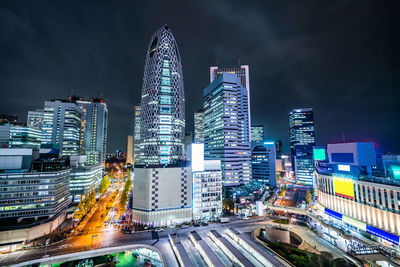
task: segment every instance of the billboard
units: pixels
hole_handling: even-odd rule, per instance
[[[326,158],[326,150],[323,148],[314,148],[313,152],[314,156],[314,160],[320,161],[324,161]]]
[[[192,170],[193,172],[198,171],[204,171],[204,144],[192,144],[192,152],[191,150],[192,156]]]
[[[338,177],[334,177],[334,191],[335,195],[336,195],[351,199],[354,199],[354,183],[352,179]]]

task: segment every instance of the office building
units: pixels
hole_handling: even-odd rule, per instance
[[[281,159],[281,158],[283,154],[283,142],[281,140],[277,140],[275,143],[276,153],[276,157],[277,159]]]
[[[103,166],[99,163],[95,165],[89,164],[87,156],[80,155],[78,156],[71,156],[70,159],[71,170],[70,173],[70,182],[69,184],[71,201],[75,203],[79,203],[83,195],[89,191],[91,187],[97,187],[100,183],[103,176]]]
[[[260,143],[264,142],[264,126],[262,125],[253,125],[255,126],[251,126],[251,142],[254,143]]]
[[[141,107],[139,106],[134,106],[134,164],[139,164],[140,162],[140,123],[141,111]]]
[[[126,148],[126,160],[125,164],[128,165],[133,166],[133,158],[134,140],[134,136],[129,135],[128,137],[127,135]]]
[[[312,108],[304,108],[302,109],[294,109],[289,114],[290,138],[290,145],[293,168],[298,183],[312,186],[313,180],[313,173],[314,169],[313,162],[313,148],[315,145],[315,136],[313,112]]]
[[[275,146],[274,142],[265,142],[261,143],[254,144],[254,142],[252,146],[252,162],[251,160],[252,168],[252,179],[265,185],[268,189],[277,187],[276,167],[276,163]]]
[[[222,179],[221,162],[218,160],[204,160],[204,144],[192,144],[189,159],[192,164],[193,186],[193,219],[206,221],[216,219],[220,217],[222,213]]]
[[[201,109],[201,110],[196,111],[194,114],[194,143],[204,144],[204,110]]]
[[[80,141],[80,152],[87,156],[87,161],[89,165],[101,164],[105,166],[106,143],[107,139],[108,117],[108,109],[106,104],[102,98],[93,98],[89,100],[85,100],[71,95],[68,99],[75,102],[82,110]]]
[[[6,125],[0,125],[0,147],[7,148],[13,148],[11,147],[18,148],[16,147],[25,148],[31,148],[38,151],[41,143],[41,130],[39,129],[18,125],[14,125],[8,124]]]
[[[250,167],[251,161],[251,154],[248,109],[248,100],[247,89],[241,85],[241,81],[235,74],[229,73],[222,73],[208,86],[204,90],[204,96],[203,100],[204,106],[204,123],[205,157],[206,160],[220,160],[222,169],[224,186],[238,186],[251,181],[251,171]]]
[[[394,179],[400,179],[400,155],[389,154],[387,155],[382,155],[382,159],[384,172],[386,176],[391,178]]]
[[[179,162],[183,157],[185,130],[185,118],[184,95],[183,75],[182,71],[181,60],[176,42],[168,26],[164,26],[154,33],[149,46],[146,58],[143,82],[141,105],[141,124],[140,159],[141,164],[173,164]]]
[[[182,65],[177,44],[169,27],[165,25],[154,33],[150,41],[146,57],[142,91],[140,121],[140,164],[135,164],[135,178],[133,182],[132,221],[137,223],[149,225],[168,225],[190,221],[192,217],[192,175],[191,170],[183,160],[184,154],[185,124],[185,113]]]
[[[32,111],[28,111],[27,120],[27,126],[33,128],[42,130],[43,120],[44,116],[44,112],[45,111],[37,109],[39,110]]]
[[[52,100],[45,102],[43,119],[42,134],[42,144],[55,144],[59,145],[62,156],[78,155],[80,151],[80,138],[81,124],[82,110],[74,101],[66,100]]]
[[[216,66],[210,67],[210,83],[212,83],[218,76],[224,72],[233,74],[240,78],[240,82],[242,86],[242,87],[246,88],[247,92],[247,108],[248,126],[247,128],[249,132],[248,134],[251,135],[250,131],[251,127],[251,119],[250,98],[250,87],[249,70],[249,66],[247,65],[239,65],[241,66],[233,67],[224,67]],[[251,136],[248,137],[251,138]]]
[[[0,245],[3,248],[11,247],[29,240],[32,240],[48,234],[59,227],[66,220],[66,212],[69,202],[69,181],[70,169],[67,167],[54,171],[43,171],[30,169],[32,161],[34,157],[32,149],[22,148],[0,148],[0,237]]]
[[[398,247],[399,243],[400,227],[400,210],[399,206],[400,196],[400,181],[384,176],[375,176],[372,171],[374,166],[376,166],[376,157],[373,143],[344,143],[340,144],[327,144],[327,153],[328,157],[324,160],[320,160],[325,164],[318,164],[316,171],[316,179],[319,207],[325,217],[334,222],[341,227],[362,233],[370,234],[372,238],[389,246]]]

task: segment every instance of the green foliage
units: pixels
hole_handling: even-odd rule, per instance
[[[275,223],[284,224],[289,224],[289,219],[277,219],[272,221]]]
[[[307,190],[306,193],[305,197],[307,205],[308,203],[309,205],[312,201],[312,196],[310,190]]]
[[[127,175],[127,180],[124,186],[124,188],[121,194],[119,205],[119,209],[121,213],[124,213],[126,210],[126,206],[128,198],[128,193],[129,193],[131,189],[132,183],[130,176],[130,172],[128,170]]]
[[[110,184],[110,182],[107,176],[103,176],[103,177],[100,183],[99,188],[99,192],[102,194],[107,190]]]
[[[234,201],[231,199],[225,198],[224,200],[223,198],[222,205],[224,210],[229,211],[233,210],[234,208]]]
[[[74,213],[74,218],[79,220],[85,216],[86,214],[85,208],[84,207],[82,201],[80,201],[78,205],[77,209]]]

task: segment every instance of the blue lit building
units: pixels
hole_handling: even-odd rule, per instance
[[[252,145],[252,158],[251,162],[252,166],[252,179],[258,182],[262,183],[266,186],[270,188],[276,187],[277,183],[276,170],[275,161],[276,157],[275,152],[275,146],[274,142],[265,142]]]
[[[205,160],[221,160],[221,164],[223,176],[223,184],[225,187],[242,185],[251,181],[251,156],[250,135],[248,109],[248,96],[247,89],[242,86],[240,78],[236,74],[223,72],[211,84],[204,89],[204,96],[203,100],[204,106],[204,126]]]
[[[264,141],[264,126],[262,125],[254,125],[252,126],[251,127],[251,143],[260,143]]]
[[[62,156],[78,155],[80,151],[80,138],[81,126],[82,110],[74,101],[68,100],[52,100],[45,102],[44,109],[42,131],[42,144],[55,144],[59,145]]]
[[[313,110],[310,108],[305,108],[301,109],[294,109],[289,114],[290,138],[290,145],[293,168],[298,183],[312,186],[313,182],[313,173],[314,169],[313,164],[313,148],[315,145],[315,136],[314,125]]]

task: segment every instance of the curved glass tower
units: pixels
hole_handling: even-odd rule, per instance
[[[156,165],[175,164],[183,159],[185,118],[184,101],[184,87],[181,61],[176,41],[167,25],[165,25],[154,33],[150,41],[146,57],[142,90],[141,109],[141,121],[140,126],[141,132],[140,155],[140,165]]]

